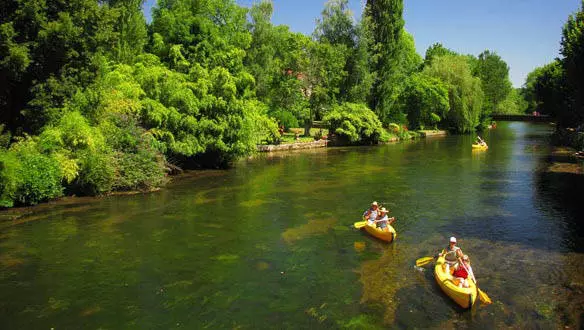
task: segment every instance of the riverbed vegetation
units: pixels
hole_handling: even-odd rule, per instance
[[[234,159],[255,152],[257,144],[280,142],[279,124],[286,128],[303,127],[307,136],[314,120],[323,120],[331,133],[350,144],[371,144],[411,135],[411,129],[438,128],[460,133],[469,133],[488,124],[490,114],[502,108],[523,112],[522,100],[510,86],[508,65],[493,50],[486,50],[478,56],[458,53],[438,43],[428,49],[423,59],[416,50],[413,36],[404,29],[403,0],[367,1],[361,18],[356,19],[348,7],[348,0],[328,0],[311,36],[293,32],[286,25],[272,25],[273,4],[268,0],[259,1],[249,8],[238,6],[234,0],[159,0],[153,11],[151,22],[147,22],[142,11],[142,0],[99,0],[45,1],[7,0],[0,4],[0,159],[0,207],[34,204],[67,194],[97,195],[116,190],[148,190],[163,184],[167,173],[174,168],[218,168],[228,166]],[[566,32],[562,66],[581,70],[577,42]],[[577,83],[582,78],[569,69],[566,78]],[[581,15],[565,28],[581,24]]]

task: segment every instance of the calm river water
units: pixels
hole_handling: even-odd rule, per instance
[[[484,136],[491,148],[485,152],[471,151],[472,136],[455,136],[371,147],[343,148],[261,156],[252,160],[241,161],[232,170],[204,172],[176,178],[166,189],[152,194],[68,200],[35,208],[16,220],[7,220],[15,211],[1,214],[0,227],[0,329],[208,329],[405,328],[483,328],[487,327],[540,328],[584,327],[584,227],[580,224],[584,208],[582,176],[547,172],[549,124],[503,123]],[[440,291],[433,278],[431,267],[415,269],[415,259],[437,253],[452,235],[458,237],[460,246],[471,258],[479,286],[495,303],[468,311],[461,310]],[[397,217],[398,240],[388,245],[350,227],[373,199],[379,201]]]

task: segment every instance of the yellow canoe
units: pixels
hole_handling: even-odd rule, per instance
[[[473,144],[472,143],[472,147],[473,149],[484,150],[488,149],[488,146],[487,145]]]
[[[397,234],[394,228],[390,225],[389,226],[389,231],[387,232],[375,227],[375,226],[366,225],[362,227],[362,228],[371,235],[379,239],[389,243],[393,241],[397,236]]]
[[[444,266],[445,258],[442,256],[437,259],[434,273],[437,283],[444,292],[459,305],[464,308],[471,308],[477,300],[478,292],[477,287],[470,277],[467,280],[469,284],[469,288],[461,288],[454,284],[452,275],[445,272]]]

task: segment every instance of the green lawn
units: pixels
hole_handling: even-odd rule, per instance
[[[306,137],[302,135],[304,132],[304,128],[290,128],[288,132],[285,132],[281,138],[281,143],[283,144],[298,143],[296,142],[303,143],[315,141],[314,136],[318,135],[318,134],[321,129],[315,128],[311,128],[310,132],[310,136]],[[322,129],[322,135],[328,135],[328,129]],[[299,142],[295,140],[296,131],[299,135]]]

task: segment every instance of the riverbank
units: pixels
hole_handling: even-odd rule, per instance
[[[336,143],[334,139],[330,140],[326,139],[316,140],[318,141],[304,142],[290,143],[275,145],[258,145],[257,148],[258,152],[274,152],[289,151],[305,149],[324,148],[330,146],[342,146],[342,144]],[[414,139],[419,137],[422,138],[443,137],[448,135],[448,132],[443,130],[421,130],[416,132],[417,134],[409,138]],[[383,144],[399,142],[405,140],[395,136],[394,136],[385,141],[378,143]]]

